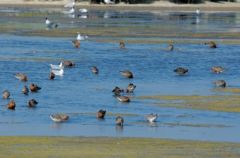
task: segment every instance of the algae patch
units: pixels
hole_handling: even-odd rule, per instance
[[[142,99],[149,99],[158,100],[157,105],[164,106],[182,108],[188,108],[206,110],[222,111],[229,112],[240,112],[240,98],[239,96],[231,95],[221,95],[203,96],[199,96],[195,95],[189,96],[177,96],[163,95],[161,96],[142,96],[137,98]]]

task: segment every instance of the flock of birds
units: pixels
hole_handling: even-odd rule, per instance
[[[136,87],[133,83],[129,83],[129,84],[125,90],[116,86],[112,91],[117,100],[121,102],[130,102],[131,98],[127,94],[133,93]],[[66,61],[61,61],[59,65],[50,64],[50,69],[49,80],[54,80],[56,76],[64,76],[64,67],[75,67],[75,62],[64,60]],[[41,87],[34,83],[30,83],[29,88],[26,85],[23,87],[22,92],[24,95],[28,95],[30,92],[34,93],[40,91]],[[63,113],[51,114],[50,117],[54,122],[63,122],[68,120],[69,116]],[[88,38],[88,36],[82,36],[78,31],[77,34],[76,39],[71,42],[75,48],[80,48],[80,41],[84,40]],[[187,74],[189,70],[183,67],[178,67],[173,71],[181,76]],[[124,77],[130,79],[134,78],[133,72],[129,70],[124,70],[119,73]],[[156,121],[159,115],[151,113],[145,116],[148,122],[152,123]],[[27,82],[28,78],[26,74],[22,73],[18,73],[14,75],[17,79],[23,82]],[[106,110],[101,109],[95,114],[98,119],[105,119]],[[52,22],[46,17],[45,23],[48,28],[57,28],[58,24]],[[211,72],[219,74],[224,71],[223,67],[219,66],[215,66],[211,68]],[[116,125],[123,126],[124,122],[124,118],[121,116],[116,116],[115,121]],[[39,103],[34,99],[30,99],[28,102],[28,108],[34,108]],[[15,101],[12,98],[7,105],[7,109],[14,110],[16,106]],[[217,87],[226,87],[227,83],[223,80],[218,80],[214,82]],[[2,99],[9,99],[11,93],[7,90],[2,91]],[[216,42],[210,41],[203,44],[210,46],[208,47],[213,49],[217,48]],[[174,43],[175,42],[171,41],[168,46],[167,51],[174,51]],[[95,66],[92,66],[91,69],[92,73],[97,74],[99,73],[99,69]],[[120,40],[119,45],[119,49],[125,49],[125,42]],[[65,7],[69,7],[73,9],[75,4],[74,0],[71,4],[64,5]],[[200,14],[200,9],[196,9],[196,14]],[[87,13],[87,10],[83,10],[81,11]],[[73,11],[70,10],[69,13]]]

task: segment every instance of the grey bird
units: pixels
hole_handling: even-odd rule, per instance
[[[116,86],[112,91],[115,95],[115,96],[119,96],[123,91],[124,93],[124,90],[119,88],[119,87]]]
[[[28,101],[28,105],[30,108],[35,107],[37,107],[35,106],[39,103],[34,99],[32,99]]]
[[[2,93],[2,98],[4,99],[8,99],[10,96],[10,92],[8,90],[4,90]]]
[[[53,114],[49,116],[51,117],[50,118],[55,122],[63,122],[68,120],[69,118],[69,116],[65,114]]]
[[[28,95],[29,91],[28,87],[25,85],[22,90],[22,93],[26,95]]]
[[[148,120],[150,123],[155,122],[158,117],[158,115],[156,114],[150,113],[152,114],[146,115],[147,122]]]
[[[213,66],[211,69],[211,70],[213,73],[217,73],[218,74],[223,72],[224,71],[223,67],[219,66]]]
[[[125,71],[120,71],[121,75],[125,77],[131,79],[129,78],[133,78],[133,73],[132,72],[128,70],[123,70]]]
[[[174,72],[175,72],[179,75],[183,75],[187,73],[188,71],[188,69],[187,68],[179,67],[175,69]]]
[[[128,93],[133,93],[134,89],[135,90],[136,87],[137,86],[132,83],[129,83],[129,84],[126,91]]]
[[[117,99],[121,102],[130,102],[130,98],[127,96],[116,96]]]
[[[225,80],[216,80],[214,83],[216,87],[220,87],[224,88],[228,85],[227,84]]]
[[[97,74],[99,73],[99,69],[95,66],[92,66],[91,69],[92,73]]]
[[[97,113],[97,118],[102,119],[104,119],[106,112],[106,110],[104,110],[100,109]]]
[[[28,81],[28,77],[23,73],[17,73],[16,72],[15,77],[21,81],[25,81],[24,82]]]
[[[121,126],[123,126],[124,121],[123,117],[119,116],[117,116],[115,120],[116,125]]]

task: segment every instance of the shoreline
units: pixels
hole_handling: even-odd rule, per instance
[[[134,138],[122,138],[100,137],[33,137],[29,136],[23,137],[16,136],[10,137],[6,137],[0,136],[0,142],[1,140],[0,149],[1,149],[0,156],[1,158],[10,157],[32,157],[36,158],[49,157],[66,157],[77,158],[81,157],[86,158],[86,157],[91,158],[99,157],[97,158],[113,157],[130,158],[147,157],[156,158],[160,156],[166,158],[197,158],[201,157],[208,158],[216,157],[221,158],[229,157],[234,158],[238,158],[240,155],[239,151],[240,145],[239,143],[213,142],[189,141],[182,140],[160,139]]]
[[[101,4],[90,4],[87,2],[79,2],[75,5],[78,7],[82,7],[90,9],[105,9],[122,10],[126,10],[145,11],[194,11],[194,13],[196,8],[200,8],[201,11],[212,12],[224,11],[225,12],[240,12],[240,3],[234,2],[223,2],[221,3],[207,2],[199,4],[177,4],[164,1],[155,1],[154,3],[148,4],[125,4],[123,3],[111,5]],[[4,0],[0,0],[0,7],[36,7],[55,8],[62,7],[62,6],[67,3],[65,1],[57,2],[24,2],[20,0],[16,2],[8,2]]]

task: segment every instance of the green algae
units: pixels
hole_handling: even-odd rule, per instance
[[[67,157],[76,158],[107,158],[137,158],[146,157],[157,158],[161,157],[168,158],[211,158],[215,157],[222,158],[236,158],[240,157],[240,144],[236,143],[227,143],[191,141],[160,139],[134,138],[104,138],[95,137],[91,138],[81,137],[0,137],[0,150],[1,148],[0,156],[1,158],[18,157],[32,157],[36,158],[51,157],[62,158]]]
[[[161,95],[157,96],[142,96],[137,98],[140,99],[150,99],[159,100],[163,102],[155,103],[160,106],[164,106],[182,108],[188,108],[206,110],[220,111],[229,112],[240,112],[240,98],[239,96],[231,95],[220,95],[200,96],[196,95],[186,96],[178,96],[164,95]]]

